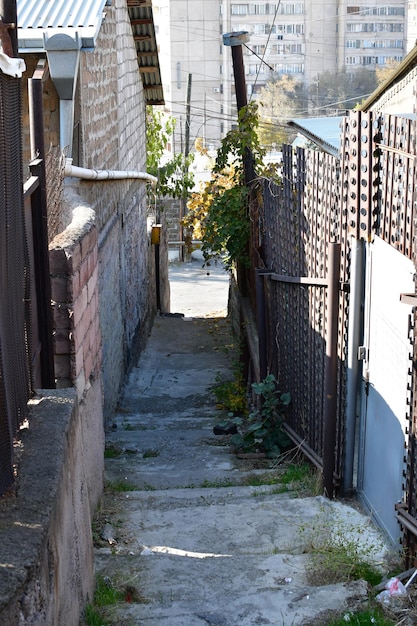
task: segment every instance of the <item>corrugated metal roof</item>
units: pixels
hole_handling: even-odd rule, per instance
[[[73,31],[77,29],[83,48],[93,48],[103,19],[103,10],[108,0],[17,0],[18,31],[19,49],[21,53],[33,52],[43,48],[43,33],[47,28],[49,36],[59,33],[73,35]]]
[[[81,41],[82,48],[87,49],[94,48],[104,15],[105,4],[110,4],[109,0],[17,0],[18,30],[19,52],[24,53],[44,51],[43,33],[47,31],[49,37],[58,33],[64,33],[74,37],[74,31],[77,31]],[[151,0],[127,0],[127,5],[130,18],[145,95],[146,104],[162,105],[164,101]]]
[[[164,105],[164,98],[160,70],[158,52],[153,17],[152,4],[151,0],[127,0],[127,4],[131,22],[133,35],[135,43],[139,66],[142,78],[146,102],[151,105]]]
[[[339,157],[340,147],[341,125],[343,117],[322,117],[318,118],[302,118],[291,120],[287,124],[295,128],[308,139],[313,142],[326,152],[334,156]]]

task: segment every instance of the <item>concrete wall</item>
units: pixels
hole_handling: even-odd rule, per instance
[[[91,410],[95,403],[100,406],[101,388],[98,380],[92,383],[89,392],[89,403],[77,401],[75,390],[41,392],[31,403],[28,427],[20,431],[16,445],[16,483],[14,491],[3,498],[0,504],[0,561],[3,565],[0,569],[0,623],[9,626],[20,626],[24,624],[78,626],[84,606],[91,599],[94,586],[94,569],[91,527],[92,514],[102,490],[103,430]]]

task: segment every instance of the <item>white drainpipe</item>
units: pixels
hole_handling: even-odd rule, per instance
[[[156,177],[146,172],[136,171],[99,170],[82,168],[77,166],[72,165],[72,159],[67,159],[64,172],[65,176],[78,178],[86,180],[97,180],[101,181],[106,180],[113,180],[136,179],[151,183],[154,187],[158,181]]]

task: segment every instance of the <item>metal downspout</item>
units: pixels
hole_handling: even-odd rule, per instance
[[[354,469],[356,429],[358,405],[358,394],[360,381],[361,365],[358,352],[362,341],[362,329],[363,325],[362,316],[364,261],[363,241],[352,238],[351,243],[351,270],[349,304],[348,338],[347,355],[347,381],[345,427],[345,454],[343,478],[343,493],[346,495],[354,489]]]
[[[74,120],[74,100],[77,81],[80,58],[81,42],[77,32],[74,39],[65,33],[58,33],[49,38],[44,35],[44,46],[46,53],[51,77],[57,91],[60,101],[60,146],[62,150],[66,150],[68,156],[72,155],[73,132]]]

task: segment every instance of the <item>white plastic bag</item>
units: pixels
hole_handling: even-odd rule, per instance
[[[377,601],[387,604],[389,603],[390,598],[395,597],[403,596],[407,595],[407,591],[404,585],[399,579],[394,577],[392,578],[386,583],[385,588],[381,593],[376,596]]]

